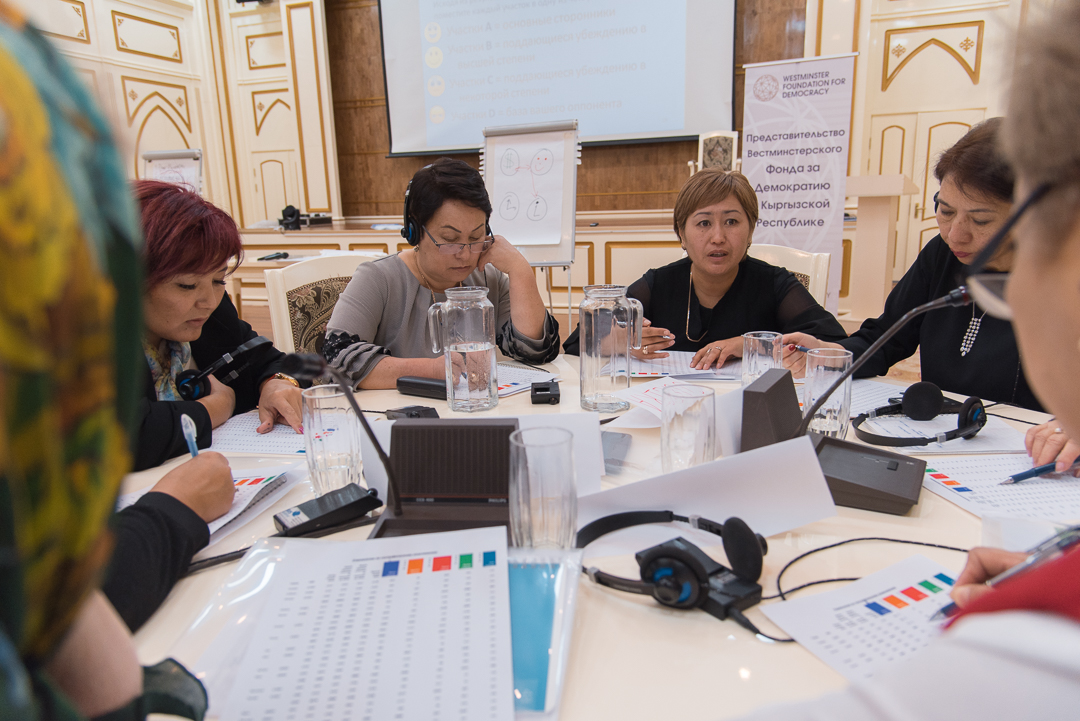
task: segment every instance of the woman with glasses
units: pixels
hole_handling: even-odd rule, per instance
[[[519,251],[502,236],[493,236],[488,224],[492,208],[481,174],[463,161],[442,158],[417,172],[407,187],[403,235],[412,248],[359,266],[338,302],[329,321],[323,353],[328,362],[346,372],[360,388],[393,388],[400,376],[445,377],[443,356],[434,353],[427,328],[428,307],[444,300],[446,289],[462,286],[486,287],[496,315],[496,343],[504,354],[518,360],[540,364],[556,358],[559,348],[558,324],[547,311],[538,291],[533,269]]]
[[[970,266],[1007,219],[1012,207],[1014,175],[995,147],[1002,119],[994,118],[977,125],[941,155],[934,170],[941,187],[935,199],[939,235],[926,244],[915,261],[889,295],[882,316],[866,320],[852,337],[830,345],[799,332],[785,336],[785,364],[797,374],[803,370],[806,357],[794,347],[846,347],[857,358],[905,313],[922,304],[945,295],[962,284],[966,266]],[[944,390],[1038,410],[1043,410],[1028,384],[1010,323],[988,315],[985,307],[975,304],[932,311],[911,321],[859,370],[857,377],[884,375],[892,365],[920,351],[922,380],[932,382]],[[1013,255],[1011,243],[1006,243],[991,257],[986,270],[999,273],[1010,270]]]

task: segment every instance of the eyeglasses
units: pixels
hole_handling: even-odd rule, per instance
[[[425,233],[441,254],[455,255],[467,248],[471,254],[478,254],[483,252],[490,248],[495,241],[493,236],[489,235],[485,236],[482,240],[469,243],[438,243],[425,226],[423,228]]]
[[[973,300],[991,316],[1008,321],[1012,319],[1012,311],[1005,297],[1009,277],[1009,273],[984,273],[985,266],[995,255],[1009,233],[1026,211],[1045,196],[1051,189],[1050,183],[1043,183],[1036,188],[1024,202],[1008,217],[1003,225],[975,259],[967,271],[966,286]]]

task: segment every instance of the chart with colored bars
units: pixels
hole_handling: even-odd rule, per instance
[[[835,670],[852,681],[869,678],[883,666],[909,658],[928,644],[940,631],[940,625],[930,620],[937,611],[950,602],[948,593],[955,582],[955,574],[921,555],[917,555],[840,589],[762,607],[764,613],[792,637]]]
[[[213,431],[211,451],[223,453],[292,454],[305,452],[304,434],[295,432],[288,424],[277,423],[272,430],[264,434],[257,433],[257,428],[261,423],[256,409],[252,411],[234,416]]]
[[[503,527],[344,543],[301,541],[298,548],[290,545],[273,575],[263,608],[239,668],[251,670],[237,676],[224,708],[211,709],[221,717],[246,721],[285,721],[293,719],[354,719],[364,721],[387,719],[446,719],[511,721],[514,711],[506,535]]]
[[[985,514],[1056,521],[1080,520],[1080,480],[1067,474],[1053,474],[1009,485],[1000,485],[1012,474],[1032,469],[1032,460],[1025,455],[1002,454],[970,457],[937,458],[928,464],[924,481],[926,488],[980,517]]]

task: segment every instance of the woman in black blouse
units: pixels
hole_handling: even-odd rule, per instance
[[[888,296],[882,316],[866,320],[855,334],[835,345],[852,351],[856,359],[907,311],[949,293],[961,284],[964,270],[992,238],[1011,212],[1014,176],[995,146],[1001,118],[994,118],[977,125],[940,157],[934,170],[941,187],[935,199],[939,235],[926,244],[911,267]],[[892,365],[911,356],[919,348],[922,380],[933,382],[945,391],[1042,410],[1027,382],[1010,322],[988,316],[977,304],[934,310],[911,321],[859,370],[857,377],[884,375]],[[785,337],[785,363],[797,373],[803,369],[803,357],[792,345],[814,348],[827,344],[798,333]],[[1008,243],[991,261],[986,271],[1008,272],[1012,264],[1012,243]]]
[[[691,363],[696,368],[720,367],[729,358],[742,357],[742,334],[753,331],[800,332],[829,342],[847,337],[835,317],[818,304],[802,284],[789,271],[747,256],[759,212],[756,194],[743,174],[712,169],[696,173],[681,189],[674,210],[674,228],[688,257],[648,272],[628,288],[628,295],[641,301],[645,318],[642,349],[634,354],[645,359],[666,357],[668,350],[696,352]],[[565,343],[566,353],[577,354],[578,338],[576,330]]]

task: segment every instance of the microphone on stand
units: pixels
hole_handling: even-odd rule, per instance
[[[962,307],[972,303],[972,299],[965,286],[961,286],[944,296],[916,307],[906,313],[899,319],[853,363],[805,413],[804,417],[794,437],[805,436],[814,415],[837,389],[841,387],[846,380],[852,376],[898,332],[913,319],[930,311],[946,307]]]
[[[394,515],[400,516],[402,512],[398,485],[389,458],[374,434],[355,398],[351,383],[340,370],[329,365],[321,355],[292,353],[285,356],[281,363],[282,372],[300,380],[313,380],[327,374],[341,387],[369,439],[373,445],[386,472],[388,485],[387,505],[392,507]]]

